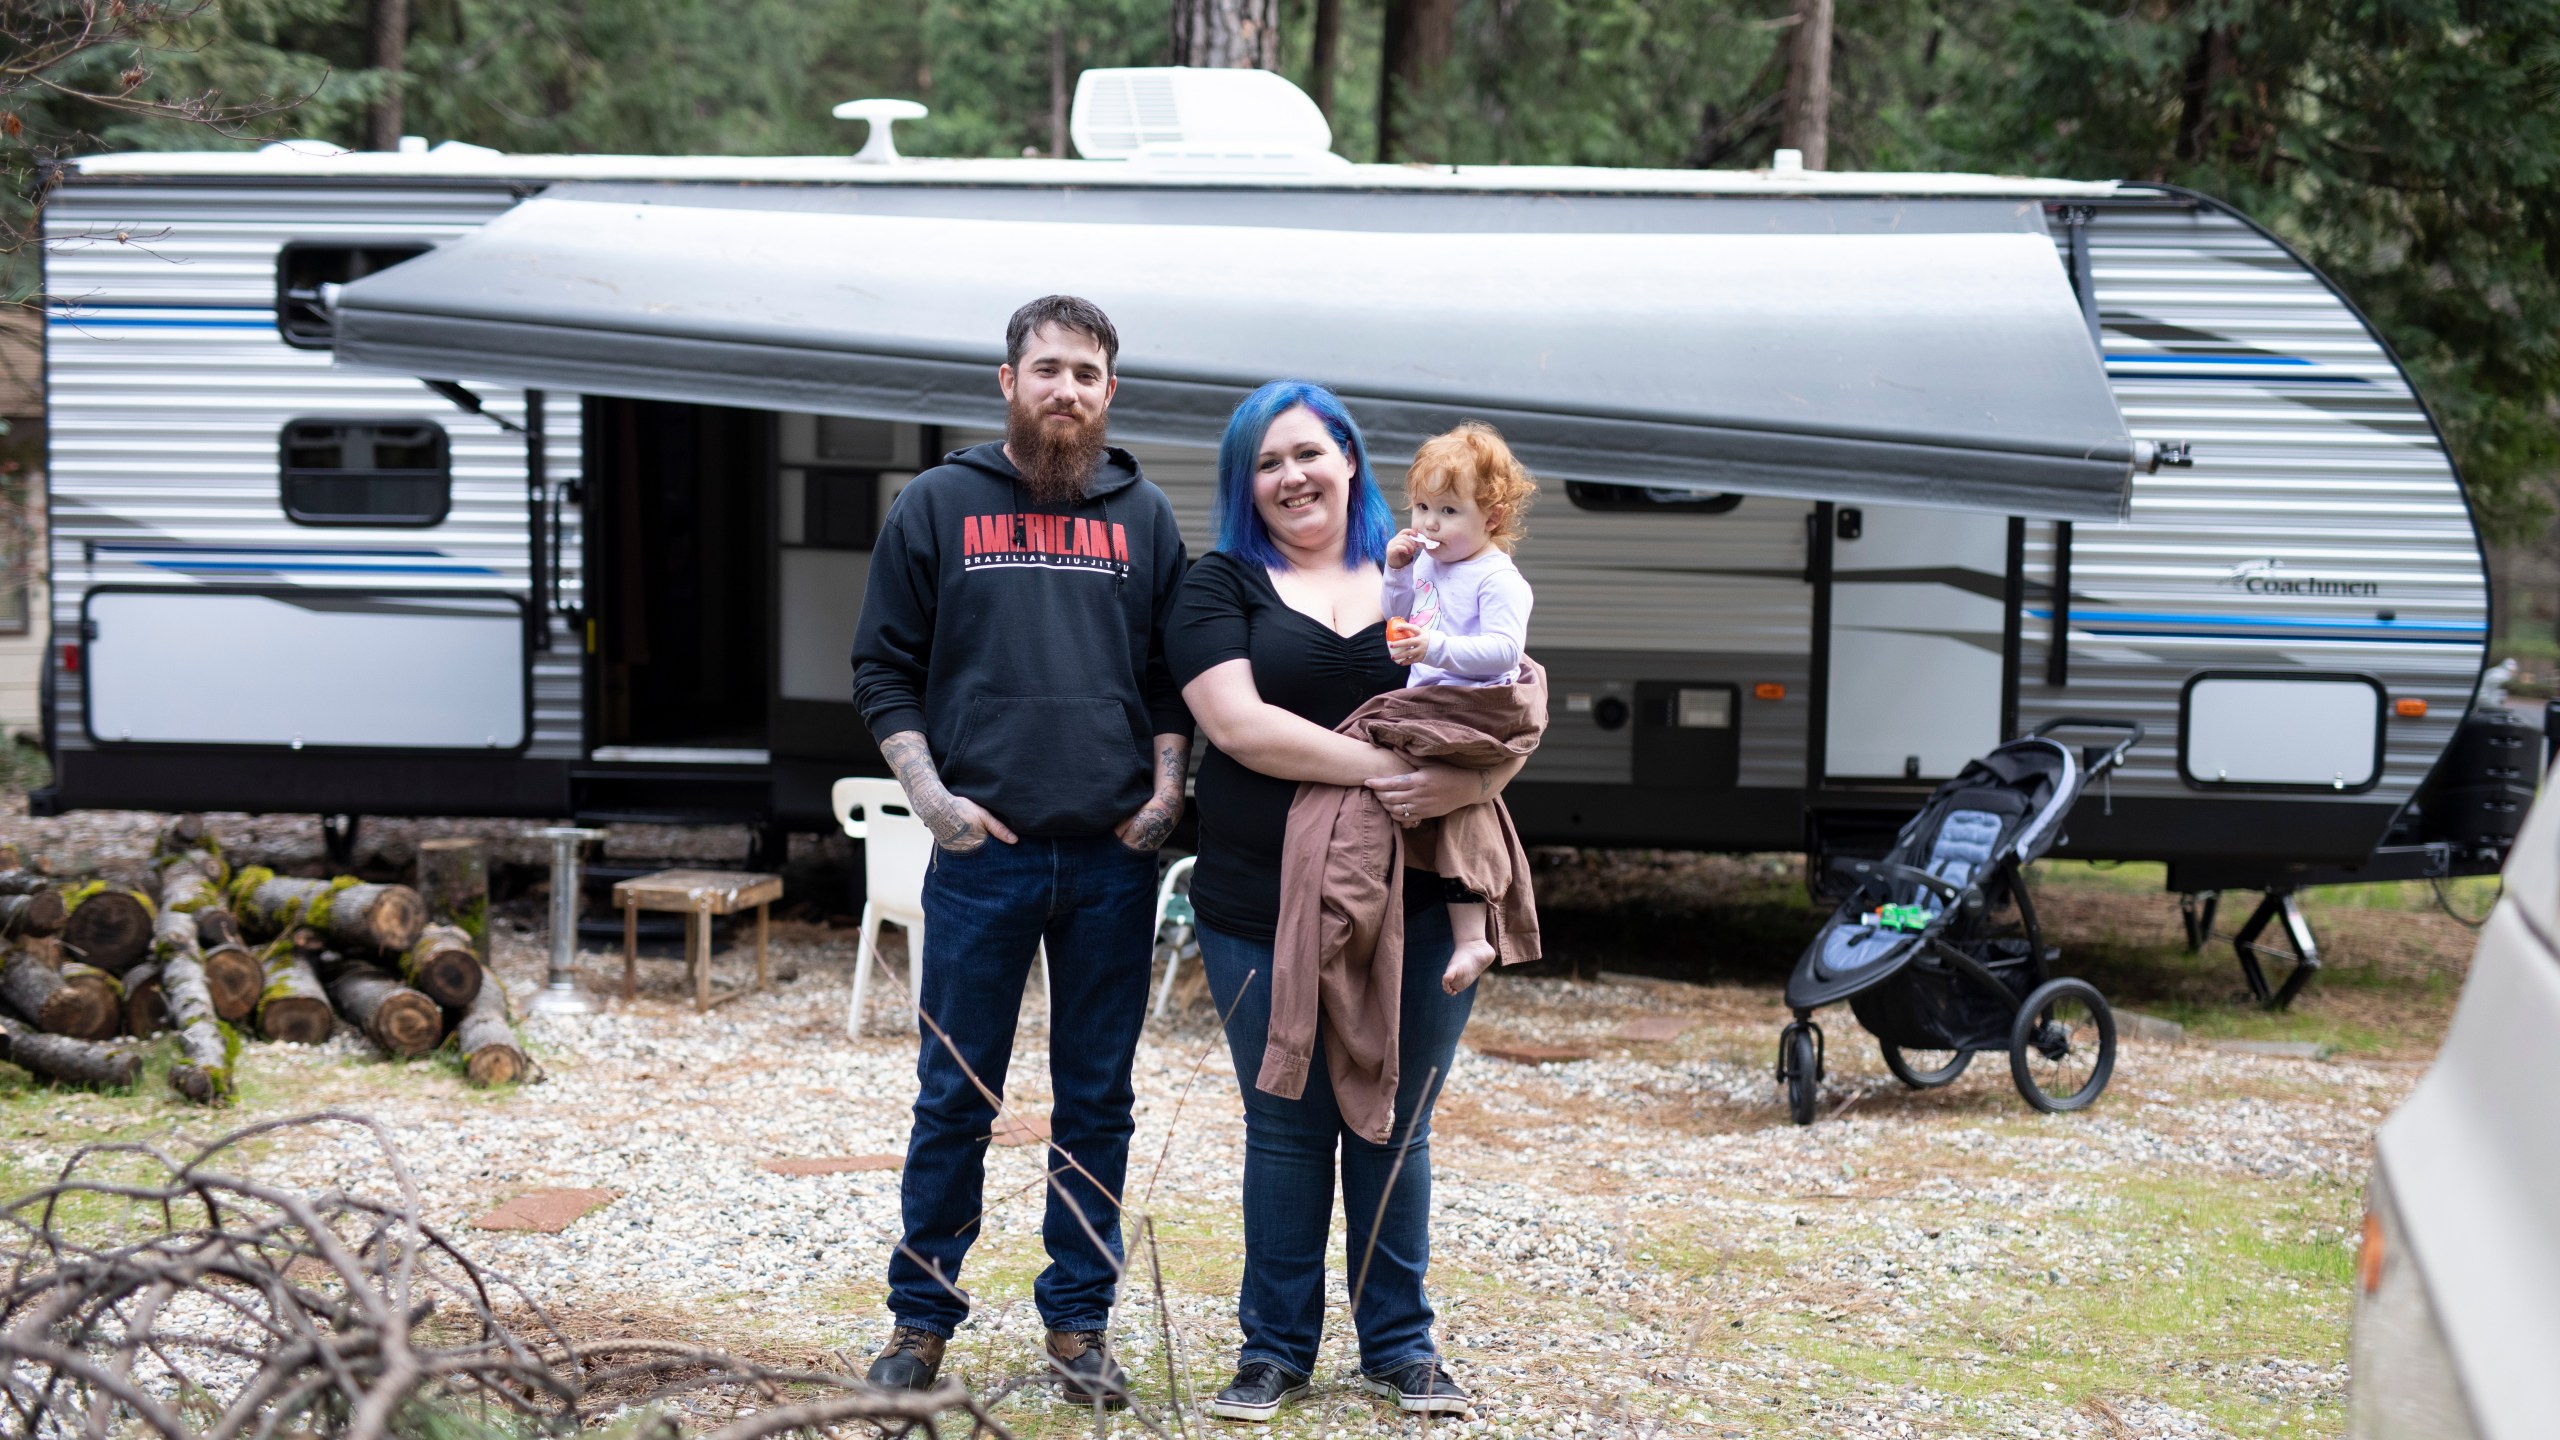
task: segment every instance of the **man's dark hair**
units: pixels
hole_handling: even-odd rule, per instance
[[[1067,295],[1047,295],[1023,305],[1011,316],[1006,329],[1006,365],[1018,367],[1027,345],[1041,328],[1055,326],[1091,339],[1105,352],[1107,373],[1116,373],[1116,357],[1119,344],[1116,330],[1107,315],[1090,301]]]

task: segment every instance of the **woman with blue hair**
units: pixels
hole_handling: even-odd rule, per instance
[[[1210,1407],[1221,1417],[1261,1421],[1308,1392],[1322,1335],[1326,1244],[1338,1167],[1348,1229],[1346,1262],[1364,1385],[1414,1414],[1464,1414],[1469,1399],[1440,1363],[1425,1286],[1429,1244],[1429,1118],[1476,992],[1445,993],[1438,980],[1454,946],[1437,876],[1407,872],[1401,995],[1394,996],[1397,1076],[1391,1140],[1377,1144],[1345,1123],[1320,1052],[1295,1099],[1255,1085],[1272,1029],[1272,982],[1288,814],[1301,782],[1370,787],[1400,824],[1420,824],[1499,792],[1520,762],[1485,771],[1423,765],[1334,730],[1367,700],[1406,685],[1406,669],[1388,655],[1380,566],[1395,527],[1354,421],[1330,390],[1299,380],[1263,385],[1236,408],[1221,443],[1216,508],[1218,547],[1189,570],[1166,639],[1175,676],[1208,744],[1196,781],[1200,847],[1191,890],[1206,973],[1234,1055],[1248,1121],[1243,1203],[1247,1258],[1238,1301],[1244,1340],[1236,1378]]]

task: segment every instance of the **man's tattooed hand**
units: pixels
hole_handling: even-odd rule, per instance
[[[1009,844],[1017,839],[1011,831],[976,803],[955,795],[944,786],[933,763],[925,734],[917,731],[896,732],[881,743],[882,752],[907,795],[911,807],[944,850],[962,854],[980,848],[991,835]]]

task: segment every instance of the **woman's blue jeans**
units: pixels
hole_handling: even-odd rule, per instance
[[[1242,1202],[1246,1256],[1238,1303],[1244,1340],[1239,1363],[1267,1361],[1301,1377],[1315,1373],[1325,1301],[1325,1246],[1331,1223],[1338,1155],[1347,1231],[1344,1264],[1363,1371],[1384,1375],[1437,1354],[1432,1334],[1435,1314],[1425,1294],[1430,1219],[1430,1114],[1472,1008],[1474,988],[1449,997],[1439,983],[1454,946],[1445,905],[1408,908],[1399,1032],[1399,1086],[1392,1143],[1375,1145],[1345,1127],[1335,1103],[1319,1037],[1302,1096],[1290,1101],[1255,1088],[1268,1028],[1273,944],[1200,929],[1205,974],[1225,1024],[1244,1100],[1247,1130]]]

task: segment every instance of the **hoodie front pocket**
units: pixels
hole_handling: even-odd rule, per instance
[[[1133,813],[1151,794],[1145,747],[1126,705],[1107,697],[980,697],[971,701],[961,739],[946,765],[945,782],[955,793],[976,800],[1017,833],[1062,835],[1102,833]]]

